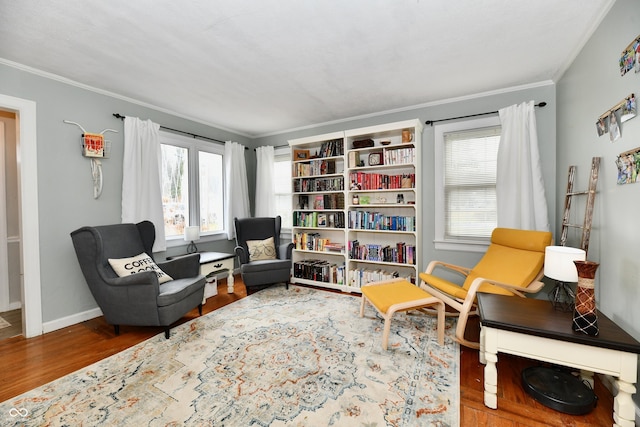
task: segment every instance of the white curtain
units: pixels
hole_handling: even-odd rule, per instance
[[[255,205],[255,217],[271,217],[275,216],[275,196],[274,173],[274,146],[264,146],[256,149],[256,158],[257,162],[256,167]]]
[[[153,252],[166,251],[161,185],[161,148],[159,140],[159,125],[149,120],[144,121],[134,117],[126,117],[124,121],[124,147],[123,170],[122,199],[122,223],[135,223],[145,220],[149,220],[154,224],[156,235]]]
[[[234,218],[245,218],[250,216],[250,208],[248,192],[248,184],[245,159],[245,151],[244,146],[236,142],[227,141],[225,145],[224,161],[225,163],[225,227],[227,231],[228,240],[235,239],[235,231]]]
[[[502,131],[497,160],[496,194],[497,198],[497,223],[499,227],[517,228],[530,230],[549,231],[549,221],[538,144],[534,106],[534,101],[499,109]]]

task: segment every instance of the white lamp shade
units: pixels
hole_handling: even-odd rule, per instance
[[[584,261],[586,258],[586,252],[582,249],[560,246],[548,246],[545,250],[545,256],[544,275],[552,279],[563,282],[578,282],[578,276],[577,269],[573,261],[576,260]]]
[[[199,239],[200,235],[200,227],[198,226],[189,226],[184,228],[184,240],[187,241],[195,241]]]

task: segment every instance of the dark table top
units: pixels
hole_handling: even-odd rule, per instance
[[[548,338],[573,342],[598,347],[640,354],[640,343],[603,314],[598,311],[598,321],[599,333],[596,337],[572,330],[573,313],[555,310],[550,301],[530,298],[524,298],[483,293],[477,293],[480,319],[482,325],[494,328]]]

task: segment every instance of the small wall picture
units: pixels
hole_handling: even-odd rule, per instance
[[[608,116],[600,117],[596,123],[597,132],[598,136],[601,136],[609,132],[609,116],[607,115]]]
[[[621,138],[621,130],[619,124],[619,118],[621,113],[621,109],[617,109],[619,110],[612,111],[609,117],[609,129],[610,141],[613,142]]]
[[[626,98],[622,106],[620,121],[623,123],[633,118],[637,115],[637,105],[635,96],[634,92]]]
[[[640,72],[640,36],[639,36],[623,50],[619,61],[620,71],[621,76],[624,76],[628,72],[635,68],[636,73]]]
[[[622,184],[634,183],[638,182],[638,176],[640,173],[640,149],[636,149],[620,154],[616,160],[616,163],[618,170],[617,184],[621,185]]]

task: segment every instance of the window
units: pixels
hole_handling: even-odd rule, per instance
[[[282,227],[283,231],[291,230],[293,224],[292,219],[291,166],[290,147],[275,148],[274,159],[274,175],[275,197],[275,203],[276,215],[280,215],[282,219]]]
[[[500,139],[501,126],[498,117],[493,117],[444,125],[436,126],[435,131],[436,156],[435,160],[436,180],[436,248],[440,249],[483,250],[490,238],[491,232],[497,226],[496,181],[497,156]]]
[[[170,133],[160,131],[160,137],[162,156],[162,195],[166,240],[180,242],[184,234],[184,227],[190,225],[200,225],[201,236],[214,235],[224,233],[224,195],[223,146]]]

